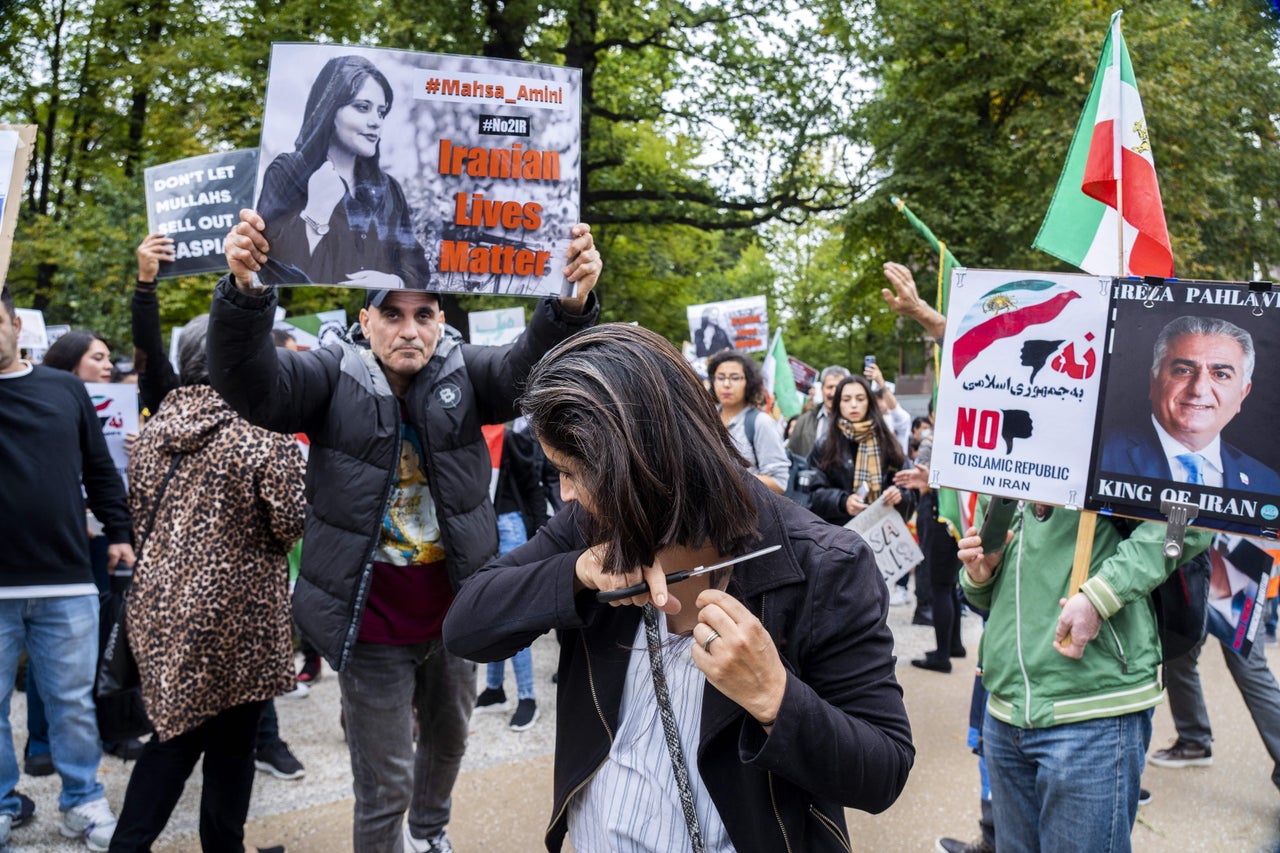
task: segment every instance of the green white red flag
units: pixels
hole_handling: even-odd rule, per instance
[[[790,418],[800,414],[804,403],[797,389],[780,329],[776,332],[762,367],[763,378],[766,392],[773,397],[784,418]]]
[[[1033,246],[1058,257],[1091,274],[1171,277],[1175,269],[1145,117],[1128,51],[1120,29],[1120,12],[1114,13],[1091,90],[1075,132],[1067,160],[1052,201]],[[1119,218],[1123,216],[1123,255]]]

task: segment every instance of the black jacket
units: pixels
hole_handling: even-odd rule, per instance
[[[844,525],[852,519],[846,509],[847,500],[854,491],[850,488],[855,472],[855,456],[850,454],[837,466],[823,468],[820,464],[823,446],[819,445],[813,448],[808,458],[809,464],[816,470],[810,492],[810,511],[833,524]],[[893,508],[906,520],[915,509],[920,495],[915,490],[901,489],[903,500]],[[882,492],[892,486],[894,474],[901,469],[893,467],[885,467],[880,486]]]
[[[759,510],[760,547],[782,544],[782,550],[734,567],[728,590],[764,622],[789,672],[784,700],[769,736],[754,719],[708,684],[704,696],[697,767],[738,851],[847,851],[844,806],[878,813],[892,804],[904,787],[914,756],[908,720],[894,673],[893,640],[887,625],[887,593],[867,545],[853,532],[827,524],[751,479],[747,482]],[[574,563],[586,544],[581,534],[581,508],[575,503],[552,519],[533,540],[484,568],[465,583],[444,623],[444,641],[451,652],[478,661],[504,660],[550,629],[561,630],[553,818],[545,836],[548,850],[559,850],[567,833],[567,800],[594,774],[608,754],[617,724],[628,660],[641,615],[640,608],[599,605],[590,591],[573,595]]]
[[[277,432],[305,432],[311,441],[306,481],[307,513],[300,573],[293,598],[294,617],[302,631],[335,669],[342,669],[356,640],[372,576],[372,561],[397,467],[401,443],[401,407],[370,349],[346,342],[296,353],[273,346],[270,335],[276,301],[274,289],[260,296],[245,295],[227,275],[215,289],[208,334],[208,359],[211,384],[247,421]],[[555,344],[594,321],[599,312],[594,296],[583,316],[566,315],[555,300],[542,300],[521,339],[505,347],[472,346],[447,333],[408,390],[405,402],[426,457],[426,473],[439,518],[449,578],[455,588],[497,552],[496,517],[488,494],[493,466],[480,426],[510,420],[518,390],[533,363]]]

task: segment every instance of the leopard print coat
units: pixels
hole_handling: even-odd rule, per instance
[[[187,731],[229,708],[282,695],[295,687],[290,630],[286,555],[302,534],[304,461],[293,438],[256,427],[241,419],[211,387],[189,386],[173,390],[140,434],[129,465],[130,502],[139,550],[127,611],[130,644],[138,661],[145,707],[162,741]],[[156,496],[176,454],[182,455],[163,494]]]

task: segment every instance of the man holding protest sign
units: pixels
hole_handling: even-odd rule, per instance
[[[1161,701],[1161,649],[1149,595],[1179,564],[1207,548],[1211,534],[1202,530],[1187,530],[1181,557],[1164,558],[1165,524],[1139,523],[1127,539],[1114,524],[1097,525],[1088,578],[1076,594],[1068,596],[1080,513],[1040,504],[1024,504],[1015,516],[1002,548],[986,554],[975,526],[960,543],[961,585],[968,601],[990,611],[983,642],[983,682],[989,692],[983,733],[984,753],[990,773],[996,834],[1002,849],[1051,851],[1086,850],[1127,851],[1136,815],[1144,757],[1151,737],[1151,709]]]
[[[340,674],[356,797],[354,839],[356,851],[450,851],[445,827],[475,696],[474,664],[449,655],[440,642],[440,627],[459,583],[497,553],[496,517],[487,492],[493,466],[479,426],[511,419],[517,388],[534,362],[552,345],[594,322],[600,310],[591,292],[603,267],[587,225],[573,226],[564,276],[577,287],[577,296],[541,301],[521,339],[504,347],[467,346],[444,322],[437,294],[421,291],[369,290],[354,343],[344,341],[301,353],[278,349],[270,341],[276,291],[254,283],[270,252],[260,215],[248,210],[224,242],[231,274],[218,283],[211,312],[209,359],[213,386],[249,421],[280,432],[306,432],[311,439],[303,558],[294,600],[296,623]],[[416,756],[411,731],[415,707],[420,727]],[[401,837],[404,811],[410,822]]]
[[[64,816],[59,830],[66,837],[83,837],[91,850],[106,851],[117,823],[96,776],[101,755],[93,692],[98,652],[98,593],[91,571],[81,483],[90,508],[103,525],[108,541],[108,569],[134,562],[130,520],[123,487],[83,381],[70,373],[33,365],[19,358],[17,342],[21,326],[9,290],[0,291],[0,469],[5,472],[5,488],[0,491],[0,538],[7,544],[0,562],[0,707],[6,707],[13,689],[19,654],[24,645],[34,663],[47,713],[53,762],[63,781],[58,805]],[[11,792],[0,799],[0,846],[8,840],[11,828],[21,818],[21,804],[15,792],[19,771],[7,715],[0,723],[0,790]]]

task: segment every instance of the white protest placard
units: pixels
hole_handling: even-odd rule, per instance
[[[275,328],[287,331],[293,338],[299,350],[317,349],[336,339],[340,339],[347,329],[347,315],[345,310],[337,309],[309,315],[296,315],[276,322]]]
[[[271,252],[259,278],[270,284],[318,284],[536,296],[566,296],[575,288],[563,275],[571,226],[579,220],[581,70],[552,65],[340,45],[274,44],[272,50],[260,150],[257,210],[266,221]]]
[[[124,443],[126,435],[139,432],[138,401],[137,385],[124,383],[86,383],[86,388],[92,401],[111,455],[122,480],[127,484],[128,457],[125,451]]]
[[[16,312],[22,323],[17,344],[20,349],[30,349],[47,350],[50,344],[42,311],[34,309],[15,308]]]
[[[0,125],[0,291],[3,290],[15,234],[23,181],[35,142],[37,129],[35,125]]]
[[[936,411],[931,479],[935,485],[1056,505],[1082,506],[1085,499],[1093,431],[1099,397],[1101,356],[1105,339],[1111,279],[1095,276],[1033,272],[958,269],[953,271]]]
[[[149,232],[164,234],[174,239],[175,261],[161,261],[158,277],[163,278],[222,271],[227,268],[223,251],[223,238],[239,220],[239,210],[253,206],[258,154],[256,148],[203,155],[148,168],[144,172]]]
[[[844,526],[859,533],[871,548],[876,559],[878,569],[887,584],[892,584],[925,558],[902,517],[894,508],[887,505],[881,496]]]
[[[688,306],[686,312],[696,358],[704,358],[724,349],[732,349],[742,353],[763,352],[768,348],[769,334],[766,297],[762,295]]]
[[[494,346],[507,344],[516,340],[526,327],[523,308],[509,308],[472,312],[468,314],[469,342],[476,345],[489,345]]]

